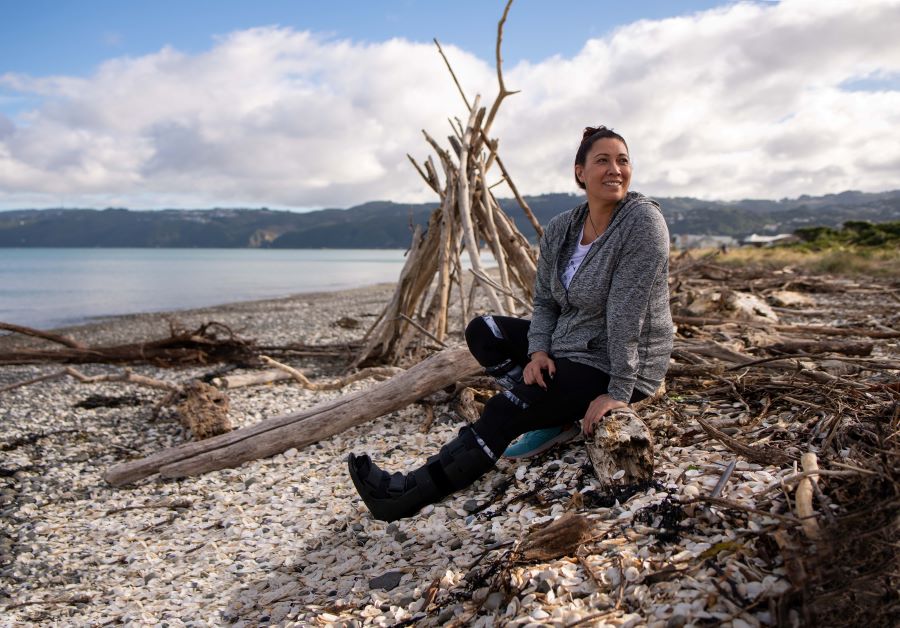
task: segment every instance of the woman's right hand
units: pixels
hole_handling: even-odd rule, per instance
[[[554,362],[546,352],[540,351],[536,351],[531,356],[531,360],[526,366],[523,373],[523,379],[525,384],[537,384],[546,391],[547,385],[544,379],[542,371],[546,370],[552,380],[556,371]]]

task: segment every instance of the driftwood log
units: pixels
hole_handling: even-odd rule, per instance
[[[87,347],[70,338],[25,327],[0,322],[0,329],[44,339],[65,346],[58,349],[35,349],[23,348],[0,352],[0,365],[49,363],[78,364],[89,363],[126,364],[148,363],[160,366],[180,366],[226,362],[244,365],[257,365],[255,349],[251,342],[240,338],[226,325],[216,322],[208,322],[193,330],[171,328],[169,338],[112,346]]]
[[[738,323],[746,327],[754,327],[783,332],[826,335],[831,336],[855,336],[884,339],[900,338],[900,331],[872,329],[859,327],[835,327],[823,325],[803,325],[773,324],[755,321],[737,321],[733,319],[677,315],[673,315],[673,321],[679,325],[688,325],[697,327],[708,326],[726,325]]]
[[[549,524],[529,531],[514,551],[514,556],[521,562],[542,561],[548,561],[569,555],[575,555],[580,545],[590,538],[592,528],[591,523],[585,516],[572,512],[568,512]]]
[[[389,380],[364,390],[301,412],[270,418],[252,426],[203,440],[167,449],[145,458],[116,465],[106,472],[103,479],[115,486],[131,483],[158,473],[164,477],[184,477],[237,466],[246,461],[274,455],[291,448],[301,448],[407,405],[479,371],[481,367],[466,349],[448,349],[434,355]]]
[[[800,353],[810,354],[823,353],[838,353],[850,356],[870,356],[875,345],[870,342],[830,340],[826,341],[811,340],[805,339],[779,342],[765,346],[765,349],[772,352],[793,354]]]
[[[195,439],[200,440],[229,432],[234,428],[228,416],[230,405],[229,399],[224,392],[208,384],[195,380],[184,386],[185,398],[177,407],[178,414],[182,425],[189,429]]]
[[[604,485],[623,485],[649,481],[653,476],[654,465],[653,456],[653,438],[649,429],[631,408],[620,408],[612,411],[596,426],[593,437],[587,440],[587,451],[597,477]]]

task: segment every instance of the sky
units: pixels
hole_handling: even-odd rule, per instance
[[[497,96],[493,49],[503,0],[264,1],[162,0],[32,0],[3,3],[0,24],[0,209],[54,207],[263,207],[297,209],[346,207],[368,201],[426,202],[436,199],[407,160],[407,152],[421,162],[430,154],[422,129],[446,145],[450,118],[467,118],[466,109],[431,40],[439,39],[470,100],[477,93],[487,105]],[[900,189],[900,37],[900,0],[662,1],[633,2],[517,0],[512,6],[502,39],[506,87],[520,91],[504,100],[491,134],[500,140],[500,154],[518,188],[526,194],[576,191],[571,165],[583,127],[604,123],[626,136],[635,168],[631,187],[650,195],[730,200]]]

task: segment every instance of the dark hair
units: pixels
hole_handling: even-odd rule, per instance
[[[595,127],[585,127],[581,143],[575,157],[575,164],[583,166],[586,162],[587,154],[595,142],[601,139],[608,138],[612,138],[620,140],[625,146],[627,152],[628,148],[627,143],[621,135],[610,129],[602,125]],[[576,176],[576,182],[581,189],[585,189],[585,184]]]

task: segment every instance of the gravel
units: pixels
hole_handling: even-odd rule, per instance
[[[685,533],[663,543],[653,522],[637,523],[636,514],[673,496],[711,491],[732,455],[714,443],[659,447],[656,485],[611,508],[580,508],[595,528],[596,540],[580,555],[532,565],[509,561],[509,548],[535,526],[551,522],[601,486],[583,469],[588,460],[580,438],[531,461],[504,461],[472,487],[410,518],[389,525],[373,519],[357,497],[344,467],[347,452],[366,452],[390,470],[411,470],[457,433],[461,421],[447,405],[434,408],[438,420],[423,434],[424,413],[413,405],[310,446],[197,477],[174,481],[153,478],[115,489],[101,479],[108,467],[190,440],[171,410],[152,418],[160,391],[115,383],[83,384],[64,377],[0,393],[0,604],[2,625],[103,625],[218,626],[297,625],[388,626],[403,622],[440,625],[452,620],[472,625],[564,625],[586,619],[586,624],[677,626],[692,622],[729,623],[740,617],[751,625],[769,622],[768,605],[752,602],[787,590],[784,570],[747,560],[739,566],[724,558],[752,545],[753,519],[736,526],[713,514],[714,525],[686,506]],[[383,286],[157,315],[112,318],[64,331],[87,344],[112,344],[168,334],[167,320],[174,317],[187,327],[215,319],[264,344],[345,342],[360,338],[390,296],[392,286]],[[366,379],[339,391],[312,392],[289,383],[229,390],[232,422],[239,428],[273,415],[299,410],[375,384]],[[740,461],[724,497],[748,501],[754,491],[777,485],[782,472]],[[179,384],[206,375],[216,366],[175,369],[135,366],[135,373]],[[58,364],[0,367],[0,387],[59,370]],[[335,366],[308,358],[289,362],[313,378],[335,374]],[[132,396],[136,403],[77,404],[91,395],[113,399]],[[654,428],[675,435],[664,402]],[[36,339],[4,337],[0,347],[37,346]],[[115,372],[117,367],[97,364],[80,366],[88,375]],[[362,321],[354,330],[335,323],[344,316]],[[668,567],[687,572],[644,581]],[[699,558],[719,546],[717,564]],[[506,492],[496,492],[499,477],[512,480]]]

